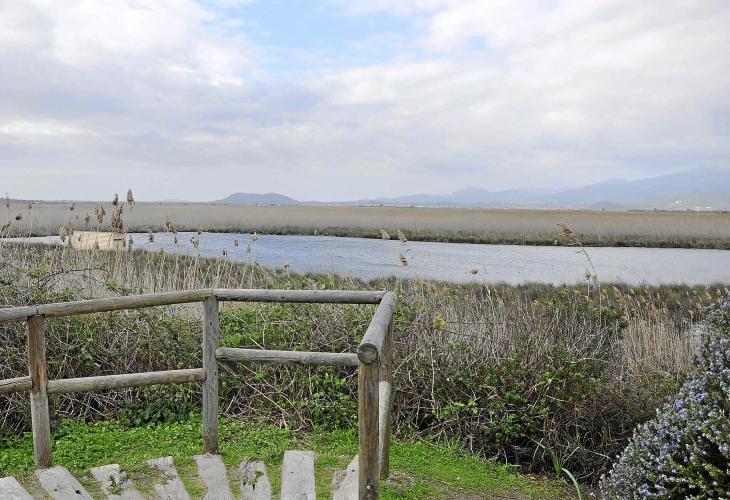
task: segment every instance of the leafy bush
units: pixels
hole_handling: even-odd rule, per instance
[[[601,489],[605,498],[727,498],[730,493],[730,296],[721,307],[713,309],[710,313],[711,328],[705,338],[699,357],[699,370],[682,387],[676,400],[657,411],[656,418],[638,428],[629,444],[607,477],[602,478]]]

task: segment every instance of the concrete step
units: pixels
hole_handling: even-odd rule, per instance
[[[206,455],[197,455],[193,457],[197,464],[198,475],[206,486],[206,493],[203,500],[235,500],[229,486],[226,469],[220,455],[204,454]]]
[[[316,500],[316,496],[314,472],[314,453],[307,451],[296,451],[290,450],[285,452],[281,472],[282,477],[281,492],[281,500]]]
[[[20,484],[14,477],[5,477],[0,479],[0,499],[11,500],[33,500],[33,498]]]
[[[35,474],[46,493],[54,500],[92,500],[91,496],[65,467],[56,466],[37,470]]]
[[[247,459],[242,462],[240,466],[240,478],[241,500],[271,500],[272,496],[271,486],[264,463],[260,461],[252,461]]]
[[[180,478],[174,465],[173,457],[168,456],[160,458],[148,460],[147,464],[161,472],[165,481],[163,484],[158,484],[153,487],[159,500],[191,500]]]
[[[359,477],[358,476],[358,456],[356,455],[352,460],[345,470],[335,472],[332,483],[332,500],[357,500],[358,496]]]
[[[103,466],[90,469],[93,476],[100,484],[102,490],[106,495],[109,500],[145,500],[140,492],[135,489],[125,473],[117,463]]]

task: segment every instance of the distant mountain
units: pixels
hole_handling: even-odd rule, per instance
[[[581,208],[614,210],[637,209],[706,209],[730,210],[730,169],[706,168],[636,180],[613,179],[581,187],[554,192],[525,189],[490,191],[479,188],[469,188],[442,195],[420,194],[390,198],[380,198],[373,200],[361,200],[354,203],[369,204],[419,205],[458,205],[492,207],[559,208]]]
[[[604,202],[628,204],[640,204],[652,199],[662,198],[685,197],[690,196],[694,198],[701,194],[722,191],[730,192],[730,170],[706,168],[630,181],[620,179],[606,181],[574,189],[565,190],[555,194],[546,200],[557,204],[586,205]]]
[[[276,193],[257,194],[255,193],[234,193],[223,199],[211,202],[215,204],[232,204],[255,205],[294,205],[299,204],[299,201],[289,197]]]
[[[318,204],[349,205],[466,206],[505,208],[567,208],[601,210],[653,209],[670,210],[730,210],[730,169],[703,168],[688,171],[635,180],[615,179],[575,188],[558,191],[530,189],[516,189],[493,191],[475,187],[467,188],[444,194],[428,194],[422,193],[396,197],[369,199],[332,203],[313,201],[300,202],[292,198],[276,193],[259,194],[249,193],[237,193],[211,203],[226,204],[274,205]]]

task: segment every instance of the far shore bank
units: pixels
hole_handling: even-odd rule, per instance
[[[571,244],[559,236],[558,224],[566,224],[574,231],[584,246],[725,249],[730,249],[730,214],[719,212],[636,212],[462,208],[343,206],[257,206],[235,205],[138,203],[133,207],[123,206],[124,222],[129,232],[195,231],[287,235],[313,235],[378,239],[383,237],[398,238],[397,231],[402,231],[409,240],[434,242],[557,246]],[[7,209],[10,224],[4,232],[4,236],[40,236],[57,235],[62,226],[68,234],[74,229],[109,230],[113,206],[104,204],[105,215],[100,224],[95,217],[97,204],[36,203],[31,206],[13,202]]]

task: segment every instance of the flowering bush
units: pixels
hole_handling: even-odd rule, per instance
[[[697,499],[730,497],[730,296],[722,306],[711,309],[709,315],[710,327],[698,357],[699,364],[697,372],[683,385],[675,401],[658,410],[654,419],[638,427],[631,441],[609,473],[601,479],[601,490],[604,498],[686,498]]]

